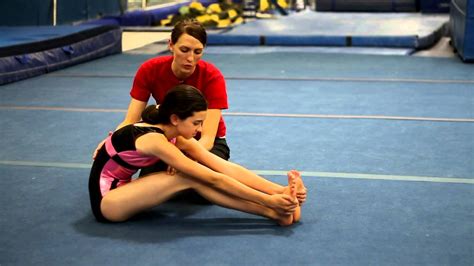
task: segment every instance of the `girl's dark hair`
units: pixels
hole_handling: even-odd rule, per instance
[[[177,23],[174,27],[171,34],[171,43],[176,44],[181,35],[185,33],[195,38],[200,41],[203,45],[204,46],[206,46],[207,40],[207,34],[204,27],[196,20],[194,19],[186,19]]]
[[[192,86],[184,84],[181,84],[168,91],[160,105],[149,105],[142,113],[142,121],[151,124],[170,124],[170,116],[173,114],[177,115],[181,120],[183,120],[191,116],[196,112],[207,110],[207,102],[202,94],[199,90]]]

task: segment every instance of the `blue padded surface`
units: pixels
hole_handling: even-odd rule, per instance
[[[319,178],[305,178],[310,198],[304,206],[302,222],[292,227],[282,228],[263,218],[214,206],[204,206],[174,203],[166,203],[143,214],[126,223],[110,224],[96,223],[90,212],[87,191],[87,169],[35,168],[0,166],[0,170],[4,175],[1,190],[6,199],[21,195],[5,204],[2,211],[5,218],[0,220],[1,242],[3,255],[1,259],[2,265],[221,265],[368,265],[372,263],[382,265],[469,265],[473,258],[472,214],[474,209],[471,186],[377,181],[366,181]],[[274,182],[283,183],[285,177],[267,176]],[[292,247],[292,256],[288,256],[288,246]]]
[[[269,35],[271,36],[266,36],[265,40],[267,45],[277,45],[296,46],[300,46],[298,45],[305,46],[305,45],[312,46],[345,46],[347,42],[347,38],[343,36],[285,36],[283,35],[273,36]]]
[[[242,45],[260,45],[261,43],[260,39],[261,40],[260,36],[252,35],[229,35],[224,38],[221,35],[217,34],[208,34],[208,41],[207,39],[208,44],[217,45],[232,45],[236,43],[238,43]]]
[[[104,25],[117,24],[123,26],[151,26],[160,25],[160,21],[168,17],[168,15],[175,14],[179,12],[180,7],[189,5],[191,1],[186,1],[182,2],[176,3],[170,5],[162,6],[153,9],[141,10],[135,10],[124,14],[119,16],[108,16],[97,20],[93,20],[83,23],[86,24],[100,24]],[[199,2],[205,6],[209,5],[216,2],[215,0],[200,0]]]
[[[427,15],[411,13],[393,13],[389,14],[365,13],[327,13],[315,12],[307,10],[284,17],[278,17],[278,19],[249,21],[226,32],[209,34],[209,45],[255,45],[258,38],[263,45],[274,45],[291,46],[295,45],[330,46],[362,46],[420,48],[434,44],[442,35],[444,29],[449,19],[448,15]]]
[[[464,0],[457,0],[451,2],[450,14],[450,32],[453,44],[462,60],[466,61],[470,61],[474,60],[474,1]]]
[[[120,27],[89,25],[81,26],[36,27],[8,27],[2,28],[1,42],[0,51],[0,85],[43,74],[69,66],[104,56],[121,52],[121,38],[122,36]]]
[[[462,14],[470,18],[474,18],[474,1],[468,0],[452,0],[451,3],[453,5],[457,7],[458,9],[463,11]],[[452,10],[452,7],[451,8]]]
[[[315,46],[257,46],[253,47],[245,46],[208,46],[205,51],[206,55],[217,54],[255,54],[285,52],[323,53],[352,54],[368,54],[372,55],[376,54],[381,55],[409,55],[413,53],[414,49],[396,48],[365,47],[343,47]]]
[[[417,36],[396,36],[398,37],[392,36],[354,36],[352,39],[352,46],[371,47],[371,46],[378,47],[418,47],[418,40]]]
[[[21,44],[30,43],[56,38],[62,37],[97,27],[93,25],[69,26],[65,25],[63,26],[57,26],[53,27],[49,26],[35,26],[13,27],[0,27],[0,48]]]
[[[420,10],[421,12],[432,13],[449,13],[450,1],[452,0],[420,0]]]
[[[416,11],[417,7],[417,1],[413,0],[351,0],[319,0],[315,8],[319,11],[360,11],[383,12],[412,12]]]

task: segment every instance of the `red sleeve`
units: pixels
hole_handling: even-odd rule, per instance
[[[225,80],[220,70],[213,65],[209,63],[207,63],[206,67],[208,71],[207,72],[208,74],[207,81],[202,91],[205,97],[208,102],[208,109],[228,109],[228,100],[227,96]]]
[[[151,95],[150,84],[152,84],[149,79],[153,77],[152,72],[150,61],[148,61],[141,65],[136,74],[134,79],[132,88],[130,92],[131,97],[137,100],[145,102],[149,102],[148,101]]]

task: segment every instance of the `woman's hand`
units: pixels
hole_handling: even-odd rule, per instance
[[[100,142],[96,148],[93,153],[93,157],[92,157],[94,161],[96,159],[98,152],[102,147],[104,144],[106,140],[105,138],[104,140]]]
[[[100,149],[101,149],[105,142],[106,142],[107,138],[105,139],[99,143],[95,150],[93,154],[93,160],[95,160]],[[108,136],[109,137],[114,133],[111,131],[109,131]]]

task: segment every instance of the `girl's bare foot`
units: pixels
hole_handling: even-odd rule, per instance
[[[297,199],[297,179],[299,179],[293,169],[293,171],[288,172],[288,184],[290,196],[294,198],[292,199]],[[298,206],[292,216],[292,222],[298,222],[301,218],[301,210],[300,206]]]
[[[279,225],[282,226],[288,226],[292,224],[293,224],[293,219],[294,221],[293,215],[285,215],[277,214],[277,216],[278,218],[276,219]]]
[[[302,205],[306,200],[307,189],[306,188],[301,177],[301,173],[299,171],[295,170],[292,170],[287,174],[291,173],[295,176],[296,186],[296,196],[300,205]]]

